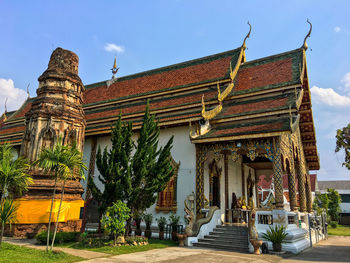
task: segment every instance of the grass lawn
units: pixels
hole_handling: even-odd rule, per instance
[[[61,252],[52,252],[46,253],[46,251],[28,248],[10,244],[3,242],[0,248],[0,262],[3,263],[32,263],[37,263],[62,262],[66,263],[75,262],[83,260],[83,258],[78,257],[74,256]]]
[[[342,225],[337,225],[337,227],[335,228],[331,228],[333,227],[328,226],[328,233],[329,235],[346,236],[350,236],[350,226]]]
[[[99,247],[89,247],[89,246],[78,243],[69,243],[57,245],[60,246],[67,247],[77,249],[82,249],[99,252],[111,254],[116,255],[132,253],[136,252],[140,252],[154,249],[170,247],[171,246],[177,246],[177,243],[171,240],[166,240],[150,239],[148,245],[138,246],[122,246],[118,247],[118,246],[114,247],[110,245],[107,245]]]

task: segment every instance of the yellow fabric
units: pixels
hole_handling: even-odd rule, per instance
[[[51,200],[36,200],[18,199],[14,201],[18,208],[17,211],[17,224],[48,223],[51,205]],[[80,216],[80,208],[84,206],[84,200],[76,200],[74,201],[63,201],[59,218],[58,222],[65,222],[69,220],[79,220]],[[55,200],[54,203],[52,213],[52,222],[56,222],[59,206],[60,200]]]

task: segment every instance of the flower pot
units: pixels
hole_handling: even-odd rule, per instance
[[[282,244],[280,243],[273,243],[273,251],[276,252],[281,252],[282,248]]]
[[[142,234],[142,230],[140,229],[136,229],[135,232],[136,237],[137,236],[141,236]]]
[[[145,238],[146,236],[149,240],[150,239],[152,235],[152,231],[151,230],[147,230],[146,228],[145,233]]]
[[[159,234],[159,239],[162,240],[164,239],[164,231],[160,231]]]
[[[262,240],[250,239],[250,243],[251,243],[254,249],[254,254],[255,254],[259,255],[260,253],[260,248],[263,242]]]
[[[182,234],[176,233],[177,238],[179,242],[179,246],[181,247],[185,246],[184,245],[185,238],[188,236],[186,234]]]
[[[174,231],[172,233],[172,239],[173,241],[177,241],[178,240],[177,237],[177,233],[178,232]]]

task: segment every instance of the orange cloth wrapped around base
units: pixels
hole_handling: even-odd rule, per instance
[[[16,224],[26,224],[45,223],[49,223],[49,218],[52,199],[36,200],[20,199],[16,199],[14,202],[17,207],[17,217]],[[66,222],[70,220],[74,221],[80,219],[80,211],[81,207],[84,207],[84,200],[75,200],[73,201],[63,201],[59,218],[58,222]],[[54,200],[51,222],[56,222],[60,201],[61,200]]]

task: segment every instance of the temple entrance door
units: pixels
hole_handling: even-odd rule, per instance
[[[220,177],[222,170],[222,169],[218,167],[217,163],[214,158],[213,161],[209,163],[209,173],[210,177],[209,178],[210,182],[210,186],[209,201],[210,206],[216,206],[220,208]]]
[[[220,208],[220,187],[219,178],[218,176],[214,176],[213,179],[213,191],[212,206],[218,206],[216,207]]]

